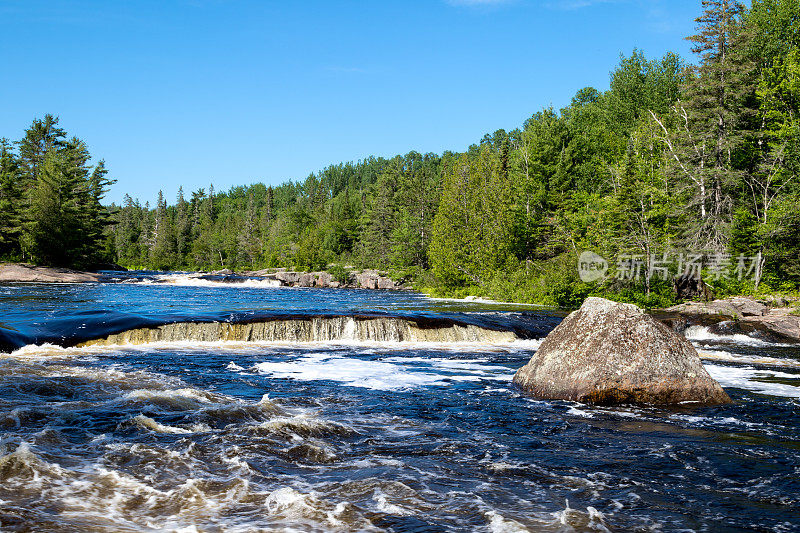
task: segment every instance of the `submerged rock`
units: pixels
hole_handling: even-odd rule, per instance
[[[689,402],[707,405],[730,403],[730,399],[721,387],[705,370],[694,347],[684,338],[657,321],[633,304],[622,304],[599,298],[587,298],[582,307],[569,315],[547,336],[534,356],[514,375],[514,382],[526,391],[540,398],[569,400],[603,404],[617,404],[626,403],[668,405]]]

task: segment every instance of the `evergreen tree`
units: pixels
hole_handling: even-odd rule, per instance
[[[21,201],[22,197],[21,182],[21,171],[16,157],[7,139],[3,138],[0,141],[0,257],[14,257],[20,253]]]
[[[240,263],[247,265],[251,267],[255,265],[259,255],[262,245],[257,232],[258,217],[254,195],[251,191],[247,197],[247,207],[240,225],[239,226],[240,230],[237,236],[238,239],[237,246],[239,253],[238,259]]]
[[[107,238],[107,228],[115,223],[108,208],[102,205],[102,201],[109,187],[117,181],[107,178],[108,171],[104,160],[100,160],[93,169],[88,180],[88,189],[89,197],[85,210],[87,222],[86,235],[87,239],[88,257],[95,261],[109,260],[114,255],[107,253],[107,246],[103,243],[110,243],[115,241]]]
[[[404,157],[404,164],[397,178],[398,188],[395,199],[397,207],[397,219],[392,234],[391,264],[400,268],[411,267],[428,268],[427,250],[430,243],[434,218],[439,199],[439,158],[432,154],[422,155],[416,152],[411,152]]]
[[[71,164],[65,153],[52,149],[46,153],[43,161],[39,168],[35,187],[29,191],[29,202],[23,236],[24,249],[36,262],[59,266],[70,266],[76,264],[75,253],[83,250],[83,229],[80,217],[80,201]]]
[[[181,186],[178,191],[176,204],[175,225],[176,248],[177,260],[180,265],[184,265],[186,255],[189,250],[192,233],[192,225],[190,217],[190,208],[189,204],[184,197],[183,187]]]
[[[436,276],[448,284],[457,285],[466,284],[485,285],[498,269],[503,267],[514,249],[513,234],[514,224],[511,183],[502,174],[502,151],[485,144],[472,154],[464,154],[449,168],[445,171],[442,197],[434,223],[429,255],[432,269]]]
[[[732,192],[742,181],[742,169],[737,163],[744,146],[752,117],[747,108],[750,97],[754,92],[753,80],[754,66],[744,53],[746,33],[740,31],[744,7],[736,0],[702,0],[703,14],[696,20],[698,33],[688,38],[694,45],[692,49],[702,61],[684,87],[685,96],[675,109],[678,134],[671,134],[663,121],[659,121],[676,165],[676,171],[693,191],[690,198],[690,205],[697,209],[697,220],[687,230],[685,237],[688,247],[723,251],[727,245],[727,230],[733,203]]]
[[[151,264],[156,268],[162,270],[169,269],[174,263],[175,242],[173,226],[168,211],[167,204],[162,191],[159,191],[154,217],[154,221],[150,253]]]
[[[142,253],[139,242],[142,229],[142,209],[138,202],[135,202],[127,193],[123,200],[122,207],[115,213],[116,223],[114,227],[115,248],[117,252],[116,260],[119,264],[131,266],[138,266],[142,264],[141,259]]]
[[[398,156],[393,162],[392,169],[385,172],[379,178],[374,187],[374,194],[372,202],[362,215],[360,238],[362,264],[383,268],[389,267],[392,244],[393,233],[396,226],[396,217],[395,198],[398,177],[401,171],[402,159]]]
[[[33,187],[40,174],[47,153],[51,151],[59,151],[65,143],[66,131],[58,127],[59,119],[48,113],[43,119],[35,119],[26,131],[23,139],[19,141],[19,161],[23,176],[25,189]]]

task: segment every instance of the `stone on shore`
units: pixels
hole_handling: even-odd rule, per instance
[[[722,317],[727,317],[737,319],[747,316],[762,316],[768,313],[768,307],[764,304],[751,298],[741,297],[732,297],[727,299],[715,300],[708,302],[688,302],[670,307],[664,310],[667,312],[673,312],[688,315],[716,315]]]
[[[684,403],[711,405],[729,403],[730,399],[719,384],[705,370],[695,349],[691,343],[635,306],[592,297],[587,299],[581,308],[567,316],[545,339],[536,353],[514,376],[514,383],[535,396],[544,399],[559,399],[601,404],[628,404],[674,405]]]
[[[732,332],[739,332],[747,334],[754,333],[774,338],[774,340],[796,342],[800,341],[800,317],[794,314],[794,308],[788,307],[789,301],[781,297],[774,297],[770,300],[758,300],[747,297],[732,297],[708,302],[687,302],[654,312],[660,319],[679,331],[691,325],[701,325],[722,330],[723,326]]]
[[[406,288],[405,284],[396,282],[386,275],[386,273],[375,270],[350,271],[346,279],[340,280],[335,279],[331,273],[324,271],[305,272],[295,271],[288,271],[284,269],[263,269],[265,270],[244,272],[240,275],[253,278],[275,280],[282,286],[290,287],[343,288],[351,288],[389,290],[396,290]]]
[[[78,271],[66,268],[36,266],[22,263],[5,263],[0,265],[0,282],[20,282],[43,283],[71,283],[96,282],[101,279],[101,275],[96,273]]]
[[[778,340],[796,342],[800,341],[800,316],[793,314],[794,310],[790,308],[773,308],[768,312],[761,316],[746,316],[741,320],[739,325],[742,330],[747,331],[752,330],[765,332],[777,337]]]

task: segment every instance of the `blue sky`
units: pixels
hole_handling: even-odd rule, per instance
[[[17,140],[35,116],[59,114],[62,127],[85,140],[96,157],[103,157],[117,181],[107,199],[119,202],[125,193],[152,202],[161,188],[171,203],[181,183],[187,192],[213,183],[217,190],[260,181],[270,184],[302,178],[330,163],[398,153],[461,150],[498,128],[512,129],[544,106],[564,107],[579,88],[591,85],[604,90],[621,53],[629,54],[635,46],[653,58],[673,49],[691,60],[686,35],[691,35],[700,0],[519,0],[225,1],[221,0],[85,1],[0,0],[0,135]]]

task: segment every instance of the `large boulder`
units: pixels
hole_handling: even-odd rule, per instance
[[[792,302],[781,296],[759,301],[749,297],[734,297],[706,302],[687,302],[654,312],[658,318],[675,329],[681,331],[692,325],[700,325],[710,327],[715,333],[742,333],[763,336],[778,341],[800,342],[800,316],[795,314],[795,308],[787,306]]]
[[[729,304],[738,310],[743,317],[750,316],[763,316],[769,312],[769,307],[764,303],[751,298],[743,297],[733,297],[728,299]]]
[[[333,286],[331,284],[333,279],[331,274],[327,272],[319,272],[315,274],[315,286],[322,288],[329,288]]]
[[[378,276],[377,272],[369,270],[364,271],[356,274],[356,279],[358,286],[363,289],[378,289]]]
[[[745,328],[768,333],[777,336],[777,340],[795,342],[800,342],[800,316],[792,314],[795,310],[791,308],[776,308],[768,310],[770,311],[762,316],[745,316],[742,320],[739,325]]]
[[[592,297],[587,299],[580,309],[570,314],[548,335],[530,361],[515,374],[514,383],[538,398],[569,400],[602,404],[618,404],[625,403],[667,405],[686,403],[709,405],[729,403],[730,399],[721,387],[705,370],[694,347],[684,338],[657,321],[634,305],[617,303],[605,299]]]
[[[382,289],[391,290],[397,288],[394,282],[391,278],[380,276],[377,281],[377,288]]]
[[[300,277],[300,273],[287,271],[276,272],[275,278],[281,282],[286,285],[290,285],[298,282]]]

